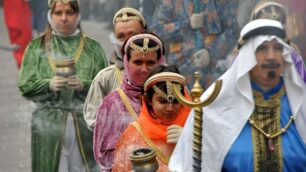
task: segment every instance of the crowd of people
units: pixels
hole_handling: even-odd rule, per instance
[[[31,156],[33,172],[89,172],[132,171],[134,167],[130,159],[132,152],[146,147],[155,150],[159,172],[170,171],[180,172],[191,171],[306,171],[306,110],[304,105],[306,101],[306,77],[304,40],[299,38],[304,36],[306,23],[304,14],[306,8],[301,7],[302,1],[263,0],[245,4],[250,1],[187,0],[147,1],[127,1],[124,6],[116,11],[112,18],[112,32],[109,36],[110,42],[114,46],[112,56],[107,57],[100,43],[85,33],[81,26],[82,5],[86,1],[74,0],[48,0],[47,4],[18,0],[21,15],[26,15],[23,28],[27,27],[31,34],[24,42],[14,42],[22,39],[20,32],[13,27],[18,19],[6,20],[12,44],[17,44],[20,48],[14,52],[20,70],[18,85],[22,96],[38,105],[31,119]],[[223,81],[219,92],[214,101],[202,108],[201,134],[199,141],[194,138],[195,111],[180,100],[173,85],[177,87],[185,100],[192,101],[190,91],[194,82],[193,73],[197,71],[200,75],[199,80],[205,91],[200,100],[204,101],[214,88],[217,80]],[[193,142],[201,145],[200,161],[194,159]],[[13,11],[7,10],[13,1],[3,0],[5,16],[10,16]],[[39,34],[32,38],[32,26]],[[22,6],[28,9],[26,14],[21,11]],[[198,163],[201,169],[195,169],[194,163]],[[38,18],[31,17],[32,12]],[[154,4],[150,9],[148,4]]]

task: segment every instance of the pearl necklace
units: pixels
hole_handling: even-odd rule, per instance
[[[278,131],[272,134],[270,133],[265,132],[262,128],[259,127],[253,119],[249,119],[249,123],[262,134],[267,138],[269,139],[273,139],[273,138],[277,137],[282,134],[285,133],[294,120],[294,119],[293,115],[291,115],[289,120],[285,126],[286,127],[282,128]]]

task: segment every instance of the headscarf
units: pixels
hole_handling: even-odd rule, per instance
[[[141,22],[143,28],[146,28],[146,23],[142,13],[137,10],[133,8],[128,7],[124,7],[117,11],[113,18],[113,25],[114,25],[118,22],[125,22],[133,20],[136,20]],[[123,59],[123,56],[121,50],[124,42],[123,42],[119,40],[115,37],[114,33],[111,33],[109,36],[111,42],[114,46],[115,51],[117,56],[121,59]]]
[[[249,72],[257,63],[255,52],[259,45],[266,41],[275,40],[283,45],[283,56],[285,63],[285,67],[283,75],[290,106],[294,117],[297,130],[306,144],[306,87],[302,80],[298,74],[292,61],[289,45],[282,39],[275,35],[259,32],[246,40],[242,46],[232,66],[220,78],[223,82],[220,92],[214,102],[208,106],[203,108],[202,151],[202,171],[221,171],[224,159],[232,145],[246,124],[254,109],[255,104],[253,98]],[[171,171],[187,171],[192,169],[192,146],[191,148],[192,141],[193,123],[194,113],[191,113],[187,121],[180,139],[172,156],[169,165]],[[273,20],[263,19],[258,19],[251,22],[244,27],[241,32],[241,37],[258,28],[259,26],[264,27],[269,27],[282,28],[281,23]],[[214,87],[214,83],[201,97],[202,101],[210,95]],[[215,133],[217,127],[218,134]],[[249,28],[248,31],[244,29]],[[263,22],[263,24],[258,24]]]
[[[167,138],[167,128],[172,125],[177,125],[183,127],[189,114],[191,110],[191,108],[184,105],[182,105],[177,114],[178,114],[174,120],[165,124],[162,124],[159,119],[157,120],[153,118],[148,109],[147,102],[146,103],[144,96],[142,100],[142,105],[140,115],[137,121],[142,125],[144,133],[151,139],[153,139],[162,140],[166,142]],[[171,83],[175,82],[180,84],[184,90],[184,95],[187,100],[190,100],[190,98],[186,84],[185,78],[181,75],[176,73],[170,72],[163,72],[158,74],[154,75],[147,80],[144,85],[144,89],[145,91],[152,87],[156,84],[162,82],[170,81]],[[168,88],[171,89],[173,88]]]
[[[113,151],[118,139],[124,130],[130,122],[134,121],[134,117],[132,115],[127,109],[124,102],[120,96],[118,91],[113,91],[106,96],[101,104],[97,113],[95,129],[94,130],[94,154],[97,162],[100,164],[101,168],[111,168],[113,161]],[[139,114],[141,103],[142,86],[135,86],[131,81],[129,77],[129,68],[128,63],[127,56],[125,56],[124,65],[124,74],[123,81],[120,87],[125,94],[128,100],[127,100],[136,114]],[[156,38],[149,34],[141,34],[130,37],[131,41],[127,45],[129,47],[133,40],[146,38],[151,36],[149,40],[158,41],[156,36]],[[159,63],[162,63],[164,60],[163,54],[159,59]],[[163,45],[158,43],[159,47],[163,47]]]
[[[154,47],[146,47],[145,45],[142,47],[138,47],[136,48],[141,48],[141,51],[156,51],[160,50],[161,52],[160,58],[159,56],[158,59],[158,64],[160,64],[165,63],[164,48],[164,46],[161,40],[157,37],[151,34],[146,33],[144,34],[138,34],[133,36],[129,38],[125,44],[124,48],[124,52],[126,52],[131,48],[133,49],[136,47],[132,48],[135,44],[134,41],[137,40],[143,40],[148,39],[149,41],[153,41],[158,45]],[[126,53],[125,53],[124,58],[124,81],[132,85],[131,81],[132,81],[130,76],[129,73],[128,58]],[[148,50],[144,50],[144,49],[148,48]],[[158,46],[159,48],[156,47]],[[155,48],[157,49],[154,49]]]
[[[60,2],[66,4],[68,4],[70,2],[76,1],[79,7],[80,7],[80,3],[79,0],[48,0],[48,5],[49,9],[47,15],[48,22],[50,25],[53,31],[52,32],[53,34],[58,35],[64,37],[78,35],[80,33],[80,29],[78,28],[78,24],[79,26],[81,19],[81,15],[79,11],[78,15],[77,22],[76,22],[74,27],[75,29],[76,30],[72,33],[68,35],[61,33],[57,30],[57,26],[56,25],[53,21],[52,17],[50,16],[52,15],[51,12],[52,7],[54,6],[56,2]]]

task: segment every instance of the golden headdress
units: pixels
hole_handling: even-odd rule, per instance
[[[147,52],[158,51],[156,50],[160,49],[162,55],[164,53],[163,50],[163,44],[159,38],[151,34],[138,34],[129,38],[124,48],[124,52],[127,52],[127,49],[130,47],[135,50],[139,50],[144,54],[149,53]],[[143,39],[143,46],[141,47],[135,44],[134,41],[139,39]],[[152,40],[157,43],[157,45],[153,47],[149,47],[149,41]]]
[[[172,103],[175,98],[174,93],[172,89],[172,83],[177,83],[183,86],[186,86],[186,82],[185,77],[177,73],[169,72],[161,72],[150,77],[144,84],[144,91],[146,92],[149,88],[153,87],[154,91],[166,100],[171,103]],[[167,93],[164,92],[155,85],[156,83],[160,83],[161,82],[166,82],[167,88]]]
[[[53,3],[59,2],[63,2],[61,3],[66,4],[71,1],[77,1],[79,5],[80,3],[80,1],[78,0],[48,0],[48,7],[50,8],[55,4]]]
[[[146,23],[144,18],[142,14],[137,10],[133,8],[127,7],[123,7],[125,8],[121,8],[119,11],[118,10],[114,16],[113,20],[113,24],[116,24],[118,22],[124,22],[132,20],[137,20],[141,22],[142,22],[144,28],[146,25]],[[134,15],[131,15],[132,14]]]
[[[283,5],[279,3],[274,1],[262,0],[257,3],[253,11],[252,12],[250,21],[251,20],[262,18],[271,19],[280,21],[283,24],[285,24],[286,20],[286,10]]]

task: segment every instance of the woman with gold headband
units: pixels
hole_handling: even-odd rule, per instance
[[[150,69],[157,64],[164,63],[165,60],[164,55],[164,47],[162,41],[153,34],[145,33],[143,34],[138,34],[131,37],[125,42],[123,51],[124,57],[124,66],[123,81],[119,89],[114,90],[106,96],[99,108],[96,119],[96,124],[94,130],[94,153],[96,161],[100,164],[101,169],[104,171],[110,171],[113,164],[113,158],[115,146],[118,138],[128,125],[130,123],[136,119],[139,113],[141,101],[141,90]]]
[[[173,150],[180,135],[181,129],[184,125],[189,113],[191,109],[181,104],[175,99],[171,84],[176,83],[181,85],[181,92],[187,99],[190,98],[187,90],[185,78],[181,75],[180,75],[178,70],[175,66],[161,65],[157,65],[150,73],[144,85],[144,96],[142,99],[142,104],[139,116],[136,121],[130,124],[120,137],[119,141],[117,143],[116,147],[113,171],[132,171],[132,164],[129,157],[134,150],[142,148],[150,147],[157,152],[157,160],[160,168],[157,171],[163,172],[168,171],[168,162]]]
[[[88,172],[97,171],[98,167],[94,159],[92,145],[93,133],[87,128],[82,114],[83,104],[92,80],[99,71],[107,65],[106,57],[102,48],[98,42],[84,34],[80,27],[80,8],[78,0],[54,0],[48,2],[49,8],[48,17],[49,25],[46,32],[31,41],[27,48],[21,68],[19,78],[19,87],[22,95],[26,98],[37,103],[38,105],[32,116],[31,128],[32,132],[32,172]]]
[[[112,91],[119,87],[122,82],[123,64],[123,56],[121,51],[124,43],[130,37],[137,34],[142,33],[146,30],[147,25],[145,20],[141,13],[135,9],[127,7],[124,7],[117,11],[113,18],[113,32],[109,36],[111,42],[114,46],[114,50],[109,60],[110,65],[99,72],[94,79],[88,92],[84,106],[84,117],[87,124],[90,129],[93,130],[95,125],[96,113],[105,96]]]

